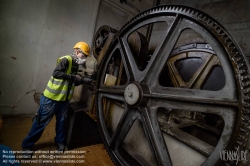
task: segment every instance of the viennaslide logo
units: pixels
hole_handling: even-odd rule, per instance
[[[237,147],[236,150],[232,151],[234,150],[224,150],[220,151],[220,159],[224,161],[236,161],[236,165],[237,165],[239,161],[247,161],[247,156],[248,150],[242,151],[244,150],[239,150],[239,147]]]

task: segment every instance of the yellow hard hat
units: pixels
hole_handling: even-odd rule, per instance
[[[73,49],[80,48],[83,53],[89,56],[90,50],[90,48],[88,44],[84,42],[78,42],[78,44],[77,42],[73,48],[75,48]]]

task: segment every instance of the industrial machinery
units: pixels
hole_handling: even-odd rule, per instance
[[[249,93],[250,83],[248,62],[233,38],[222,25],[206,14],[193,8],[182,6],[168,6],[155,7],[137,15],[117,32],[106,26],[99,29],[96,35],[93,47],[95,57],[98,59],[98,72],[95,90],[95,105],[91,109],[96,111],[100,129],[104,143],[113,161],[118,165],[172,165],[176,166],[217,165],[223,165],[250,164],[245,160],[223,160],[221,152],[230,151],[246,151],[249,146],[248,142],[250,125],[250,109]]]

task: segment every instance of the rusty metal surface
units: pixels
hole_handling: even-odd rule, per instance
[[[138,15],[125,25],[118,33],[103,58],[103,62],[99,69],[96,91],[96,105],[99,124],[104,142],[113,160],[119,165],[130,165],[130,160],[121,153],[121,149],[130,155],[131,160],[136,161],[139,166],[142,162],[151,165],[176,165],[180,164],[191,165],[209,165],[222,164],[219,153],[223,150],[232,150],[238,147],[241,150],[245,150],[249,134],[249,92],[248,88],[250,84],[249,67],[244,56],[237,44],[227,31],[216,21],[204,13],[189,7],[179,6],[160,6],[146,11]],[[156,22],[173,22],[163,31],[162,39],[149,58],[141,57],[147,66],[141,68],[138,64],[128,39],[131,34],[141,27]],[[169,134],[188,147],[208,157],[201,157],[197,163],[192,163],[198,156],[190,160],[176,159],[172,152],[173,148],[165,138]],[[192,29],[202,37],[208,43],[190,43],[182,47],[176,47],[180,34],[186,29]],[[115,74],[114,70],[110,70],[110,65],[119,66],[118,71],[126,76],[120,83],[113,86],[105,86],[105,74]],[[140,97],[134,103],[127,103],[124,97],[126,90],[131,84],[138,87]],[[213,134],[219,137],[214,141],[197,137],[194,125],[199,128],[197,132],[205,134],[213,133],[208,138],[214,139]],[[196,68],[187,72],[190,76],[186,77],[185,64],[192,68],[192,64],[197,64]],[[107,99],[123,107],[111,107],[106,104]],[[220,80],[221,85],[216,87],[210,79]],[[159,112],[163,107],[163,117],[161,123],[159,119]],[[211,71],[215,66],[219,66],[219,70]],[[228,165],[233,165],[235,161],[228,161]],[[138,121],[141,127],[135,127]],[[111,115],[106,117],[108,111]],[[136,92],[131,92],[132,97]],[[192,151],[193,155],[197,153]]]

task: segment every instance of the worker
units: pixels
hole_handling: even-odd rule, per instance
[[[88,44],[84,42],[79,42],[73,47],[75,52],[74,54],[68,55],[61,57],[57,60],[57,66],[56,66],[44,92],[40,99],[40,106],[37,112],[35,117],[31,128],[27,136],[22,143],[23,151],[28,153],[24,153],[30,157],[32,156],[32,148],[34,144],[38,141],[42,134],[45,128],[52,119],[55,114],[56,117],[56,135],[54,139],[56,146],[58,151],[65,151],[65,124],[67,115],[67,111],[69,107],[69,102],[73,95],[74,87],[84,83],[91,83],[92,79],[85,77],[83,77],[77,74],[79,65],[84,65],[87,57],[90,53],[90,48]]]

